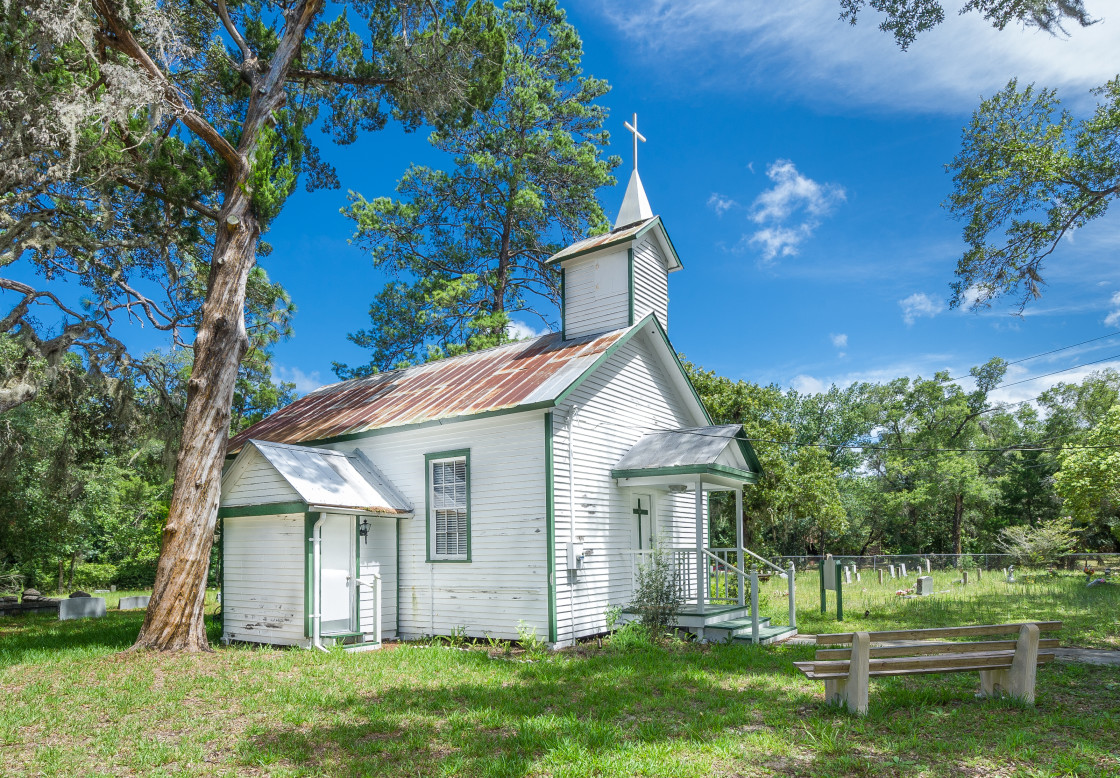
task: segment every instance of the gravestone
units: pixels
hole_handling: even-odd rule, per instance
[[[1016,582],[1014,574],[1014,567],[1012,564],[1007,570],[1007,582],[1012,583]]]
[[[889,573],[892,580],[896,578],[896,573],[895,566],[891,563],[888,567]]]
[[[933,580],[932,576],[920,576],[917,580],[917,595],[926,596],[933,594]]]
[[[86,598],[91,597],[90,593],[80,590],[72,592],[69,596],[71,598]]]
[[[844,582],[849,585],[852,581],[851,572],[851,567],[844,567]]]
[[[71,620],[85,618],[98,618],[106,615],[106,603],[105,598],[85,597],[63,599],[59,604],[59,620]]]
[[[858,582],[862,581],[861,580],[861,575],[857,568],[855,572],[855,580]]]
[[[968,579],[968,571],[966,570],[962,572],[962,584],[966,586],[967,586],[969,582]]]
[[[150,600],[149,594],[144,596],[138,596],[124,597],[120,598],[119,610],[146,609]]]
[[[931,573],[931,565],[930,561],[927,557],[924,561],[925,565],[925,570],[927,574]]]
[[[900,564],[901,574],[902,578],[908,577],[907,569],[905,563]]]
[[[878,576],[878,583],[881,585],[883,582],[883,576],[884,572],[881,568],[877,570]]]
[[[982,569],[978,567],[975,571],[976,575],[976,580],[979,581],[982,579]]]

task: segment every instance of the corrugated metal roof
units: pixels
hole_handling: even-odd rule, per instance
[[[615,243],[622,242],[634,237],[645,227],[659,217],[653,217],[638,221],[621,227],[604,234],[590,237],[570,245],[548,259],[546,263],[554,263],[573,256],[609,246]]]
[[[563,341],[558,333],[364,378],[326,386],[306,395],[232,438],[226,450],[235,454],[249,439],[288,443],[315,441],[384,428],[396,427],[513,408],[554,400],[606,351],[629,330],[623,329],[608,333]]]
[[[714,426],[652,432],[641,438],[612,469],[616,470],[630,470],[715,464],[720,456],[742,430],[742,425],[720,425]]]
[[[251,439],[247,445],[256,449],[296,491],[308,505],[356,510],[378,514],[403,515],[413,514],[412,506],[366,457],[357,451],[351,454],[337,451],[282,444]]]

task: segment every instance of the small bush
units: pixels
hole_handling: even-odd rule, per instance
[[[542,655],[548,643],[537,636],[536,627],[527,624],[523,621],[519,621],[517,628],[520,644],[530,656]]]
[[[116,575],[113,581],[120,589],[133,590],[150,589],[154,583],[158,558],[156,554],[152,554],[122,561],[116,567]]]
[[[115,582],[117,574],[117,566],[110,564],[83,563],[75,567],[72,585],[73,589],[91,590],[96,589],[107,589]]]
[[[634,601],[630,607],[638,613],[638,621],[646,630],[650,638],[659,640],[666,636],[676,624],[676,614],[683,602],[680,590],[678,574],[669,555],[660,544],[653,549],[647,560],[638,565],[636,572],[636,581]]]
[[[637,621],[626,623],[611,635],[608,646],[612,649],[624,651],[630,651],[650,647],[653,642],[651,632],[642,624]]]

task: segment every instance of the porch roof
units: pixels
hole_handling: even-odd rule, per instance
[[[627,484],[644,485],[685,486],[700,481],[713,488],[733,488],[742,484],[755,483],[763,471],[755,453],[744,437],[742,425],[719,425],[713,426],[656,431],[648,434],[639,440],[612,469],[612,477]]]

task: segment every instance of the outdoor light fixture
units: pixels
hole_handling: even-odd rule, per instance
[[[368,536],[370,529],[370,524],[367,518],[363,518],[359,526],[358,530],[359,534],[368,545]]]

